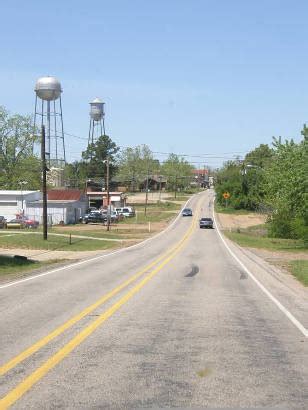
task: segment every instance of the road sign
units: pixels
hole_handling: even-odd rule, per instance
[[[224,199],[229,199],[230,197],[230,193],[228,192],[224,192],[223,195]]]

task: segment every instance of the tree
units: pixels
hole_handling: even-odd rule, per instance
[[[74,161],[74,162],[70,164],[66,164],[64,170],[64,178],[68,187],[75,188],[84,189],[86,185],[86,182],[89,177],[88,176],[88,170],[87,166],[88,164],[84,161]]]
[[[117,170],[117,154],[120,148],[112,141],[110,137],[106,135],[101,135],[95,143],[89,145],[89,146],[82,154],[83,163],[82,167],[87,171],[87,177],[93,178],[98,177],[106,177],[106,170],[105,161],[109,158],[109,174],[111,179],[114,176]]]
[[[246,155],[244,161],[244,165],[251,164],[256,166],[260,168],[265,168],[269,166],[274,155],[274,150],[271,148],[266,144],[260,144],[260,146],[256,148],[247,154]]]
[[[38,137],[34,135],[31,117],[19,115],[10,115],[6,109],[0,106],[0,187],[8,189],[19,189],[20,185],[20,181],[27,181],[27,189],[40,189],[41,174],[40,171],[41,167],[39,158],[33,155],[33,145],[37,142]]]
[[[268,202],[273,208],[273,212],[270,216],[269,222],[270,230],[270,235],[275,236],[289,238],[303,238],[308,245],[308,139],[307,130],[305,127],[303,131],[304,139],[299,143],[295,143],[294,140],[282,142],[281,138],[275,139],[273,144],[275,153],[270,165],[266,171],[266,181],[265,185],[266,191],[266,198]]]
[[[123,150],[119,158],[119,167],[118,169],[117,178],[126,185],[134,192],[144,181],[147,177],[148,174],[154,175],[160,173],[160,166],[159,161],[155,160],[152,153],[150,149],[147,145],[141,145],[134,147],[130,148],[130,147]]]
[[[172,153],[169,156],[167,160],[162,164],[161,169],[161,173],[166,177],[168,181],[168,185],[169,189],[174,190],[178,188],[183,189],[189,185],[189,180],[192,176],[193,166],[187,162],[184,158]]]
[[[222,169],[218,172],[216,188],[217,196],[217,201],[221,204],[225,203],[223,193],[227,191],[230,195],[229,204],[236,209],[244,209],[256,211],[261,209],[264,210],[268,208],[265,203],[265,184],[266,175],[264,171],[269,167],[274,156],[274,150],[270,148],[267,144],[262,144],[250,152],[246,155],[243,161],[236,160],[225,163]]]

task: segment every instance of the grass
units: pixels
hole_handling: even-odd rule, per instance
[[[77,235],[96,238],[120,239],[122,239],[123,235],[117,233],[118,226],[111,226],[108,232],[106,226],[102,226],[101,230],[96,229],[90,230],[83,230],[84,225],[75,225],[71,225],[71,230],[68,226],[65,230],[63,227],[53,227],[48,229],[48,232],[52,234],[62,234],[68,236],[71,234],[72,236]],[[74,238],[71,239],[75,240]]]
[[[150,203],[147,204],[147,210],[165,211],[172,210],[177,210],[181,208],[181,205],[173,202],[167,201],[166,202],[162,202]],[[135,204],[129,205],[134,207],[136,211],[144,210],[145,204],[143,204],[137,203],[139,204]]]
[[[0,255],[0,275],[4,275],[17,273],[21,273],[34,270],[43,266],[49,265],[65,261],[65,260],[54,259],[48,261],[40,262],[28,259],[9,257],[11,256]]]
[[[110,231],[107,231],[105,226],[102,230],[83,230],[81,225],[73,225],[71,229],[66,229],[55,227],[49,230],[50,233],[54,233],[68,235],[71,233],[71,236],[78,235],[95,238],[118,239],[129,239],[143,237],[145,233],[148,233],[148,227],[139,229],[134,228],[130,229],[121,229],[122,224],[119,224],[110,226]],[[134,223],[134,221],[131,222]]]
[[[26,235],[21,234],[17,234],[13,236],[9,236],[3,235],[0,236],[0,247],[11,249],[17,248],[24,249],[38,249],[51,250],[74,251],[81,251],[102,250],[117,246],[117,242],[113,242],[90,240],[78,238],[72,238],[72,242],[73,243],[69,244],[69,238],[65,237],[55,236],[49,235],[47,241],[43,240],[42,235],[32,234],[31,233]]]
[[[165,200],[172,201],[187,201],[191,196],[191,194],[185,194],[181,193],[181,194],[176,196],[176,198],[173,196],[172,196],[165,198]]]
[[[122,224],[128,224],[135,223],[142,224],[150,222],[163,222],[161,221],[169,222],[181,208],[180,204],[169,202],[162,202],[158,203],[151,203],[147,204],[147,211],[145,215],[145,208],[144,204],[135,204],[134,206],[136,213],[136,217],[130,218],[126,218],[118,224],[119,226]]]
[[[292,274],[294,276],[302,283],[307,287],[308,285],[308,260],[294,260],[296,261],[291,261],[288,263],[288,267]]]
[[[259,236],[255,233],[248,230],[241,232],[229,232],[225,231],[224,233],[227,237],[241,246],[279,251],[283,251],[294,252],[303,251],[307,250],[303,241],[299,240],[286,239],[276,238],[270,238],[263,236]]]
[[[224,207],[215,202],[215,211],[218,213],[230,214],[239,215],[245,215],[253,213],[250,211],[242,209],[235,209],[231,207]]]

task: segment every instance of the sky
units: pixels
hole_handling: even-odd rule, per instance
[[[106,132],[119,147],[147,144],[158,158],[163,161],[170,152],[187,155],[186,159],[197,167],[209,166],[218,167],[226,160],[242,155],[261,144],[271,144],[273,135],[301,140],[300,132],[304,123],[308,120],[308,46],[308,1],[266,0],[251,1],[243,0],[140,0],[44,1],[1,2],[0,49],[0,103],[12,113],[33,114],[35,97],[34,88],[37,78],[51,74],[59,79],[63,88],[62,99],[66,152],[68,162],[80,159],[82,151],[86,149],[89,125],[89,102],[99,96],[106,104]]]

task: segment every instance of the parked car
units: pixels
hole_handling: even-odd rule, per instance
[[[26,225],[23,219],[13,219],[6,223],[7,230],[8,229],[22,229],[26,228]]]
[[[36,228],[34,229],[38,228],[39,224],[39,222],[33,219],[26,217],[22,218],[21,218],[24,223],[25,223],[25,227],[28,228]]]
[[[107,218],[107,216],[98,211],[94,211],[96,212],[91,212],[85,215],[81,218],[81,222],[85,224],[92,223],[102,223],[106,222]]]
[[[213,229],[213,219],[211,218],[205,218],[205,217],[200,219],[199,224],[200,228],[209,228]]]
[[[184,217],[187,216],[191,216],[193,215],[192,210],[193,209],[188,208],[184,208],[182,212],[182,216]]]
[[[121,214],[120,214],[116,211],[111,211],[110,216],[110,222],[113,223],[117,222],[125,217]],[[108,215],[107,210],[106,210],[102,212],[102,216],[103,214],[106,218],[106,222],[107,221]]]
[[[4,216],[0,216],[0,228],[6,228],[7,221],[5,217]]]
[[[135,216],[135,210],[131,207],[123,207],[119,208],[116,208],[116,211],[120,214],[121,214],[125,217],[131,217]]]

